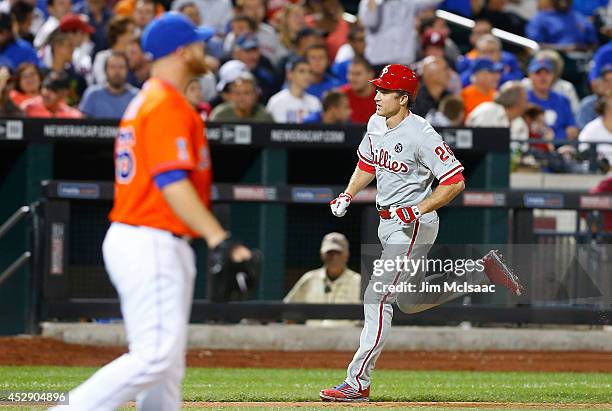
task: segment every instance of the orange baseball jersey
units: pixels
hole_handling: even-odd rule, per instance
[[[148,81],[127,108],[120,125],[119,135],[115,143],[115,192],[114,205],[109,217],[111,221],[140,226],[146,226],[166,230],[178,235],[196,236],[172,210],[154,180],[154,176],[170,170],[185,170],[204,204],[209,208],[212,176],[209,150],[204,131],[204,124],[195,111],[182,95],[174,86],[159,79],[152,78]]]

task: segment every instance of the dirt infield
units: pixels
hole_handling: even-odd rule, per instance
[[[376,364],[380,369],[429,370],[512,371],[527,371],[612,372],[612,354],[604,352],[583,352],[577,351],[555,352],[520,352],[510,351],[475,352],[385,351]],[[104,347],[68,344],[53,339],[40,337],[0,337],[0,365],[47,365],[70,366],[103,366],[126,351],[124,347]],[[308,368],[322,368],[343,369],[352,358],[353,352],[302,352],[211,350],[194,349],[189,351],[187,361],[189,367]]]

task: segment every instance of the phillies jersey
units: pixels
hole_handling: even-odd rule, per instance
[[[166,230],[178,235],[197,236],[172,210],[154,180],[156,175],[172,170],[185,170],[200,198],[207,207],[210,205],[211,171],[210,155],[202,120],[180,92],[171,84],[152,77],[129,104],[120,125],[119,135],[115,143],[115,192],[114,205],[109,217],[111,221],[140,226],[146,226]]]
[[[391,129],[387,127],[385,118],[376,114],[372,115],[367,126],[367,131],[357,150],[358,158],[369,167],[374,167],[377,181],[377,204],[384,207],[393,206],[410,206],[417,205],[431,194],[434,176],[442,183],[465,169],[456,158],[448,145],[426,120],[411,112],[401,123]]]

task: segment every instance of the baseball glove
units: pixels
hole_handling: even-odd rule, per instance
[[[218,245],[213,249],[209,250],[208,259],[208,295],[211,302],[222,302],[234,300],[244,300],[248,299],[251,293],[256,287],[261,268],[261,253],[257,250],[251,250],[251,259],[244,261],[236,262],[231,259],[232,251],[238,246],[242,244],[229,238]]]

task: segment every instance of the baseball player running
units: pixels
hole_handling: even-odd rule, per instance
[[[426,120],[410,112],[409,107],[414,101],[418,87],[418,79],[414,72],[406,66],[394,64],[385,67],[378,78],[370,80],[376,87],[376,112],[369,120],[366,133],[358,149],[358,163],[346,189],[331,204],[331,212],[338,217],[344,216],[353,197],[377,177],[377,206],[380,217],[378,235],[383,247],[381,260],[394,260],[398,257],[413,260],[424,259],[437,236],[439,221],[436,210],[446,205],[464,189],[463,167],[450,148]],[[393,313],[392,303],[396,303],[403,312],[413,313],[425,310],[465,294],[461,289],[451,288],[435,292],[397,292],[398,284],[411,283],[419,287],[425,283],[433,284],[451,280],[445,275],[433,275],[425,278],[426,270],[400,271],[393,269],[372,276],[364,295],[364,311],[365,321],[360,340],[360,345],[349,366],[345,381],[334,388],[321,390],[320,396],[323,401],[368,401],[372,371],[385,343],[391,324]],[[517,279],[503,263],[495,251],[491,251],[482,259],[484,268],[465,275],[461,280],[473,285],[501,284],[517,295],[522,292]],[[440,183],[432,193],[432,184],[435,177]]]
[[[194,254],[188,238],[203,237],[218,261],[224,262],[223,254],[235,262],[250,259],[250,249],[230,242],[227,234],[209,210],[211,179],[210,155],[202,121],[182,94],[189,80],[206,72],[203,43],[208,34],[197,29],[188,19],[177,13],[166,13],[148,25],[142,36],[142,48],[153,56],[152,76],[129,105],[120,124],[120,131],[115,146],[116,173],[114,206],[110,214],[111,225],[103,242],[103,257],[111,279],[118,292],[130,351],[98,371],[87,381],[69,394],[69,405],[60,409],[89,410],[112,410],[129,400],[136,399],[138,410],[179,410],[181,402],[181,383],[184,374],[187,330],[196,271]]]

